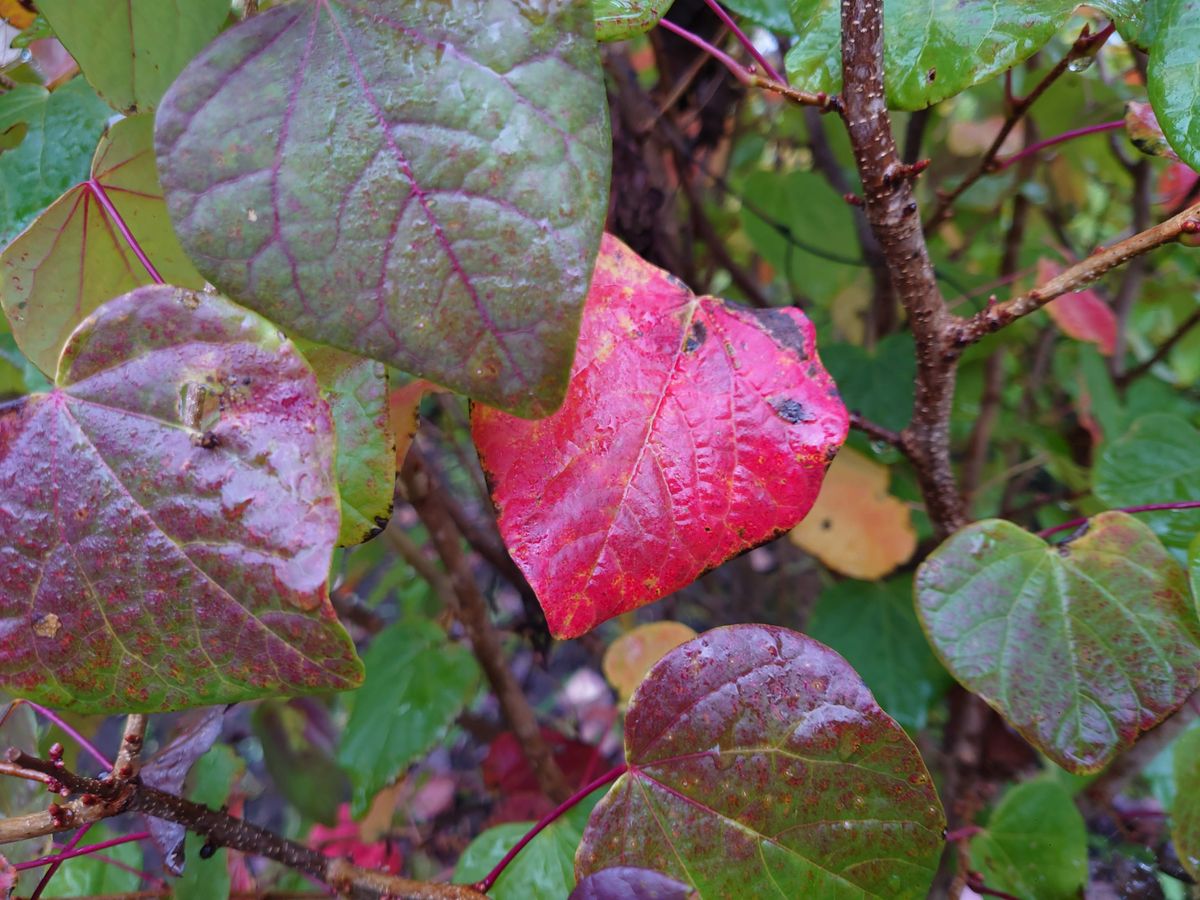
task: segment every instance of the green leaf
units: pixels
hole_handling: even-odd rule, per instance
[[[884,42],[885,80],[889,107],[911,111],[927,107],[994,76],[1024,60],[1044,46],[1067,21],[1076,5],[1075,0],[1026,0],[1020,3],[998,3],[994,0],[884,0]],[[785,59],[789,78],[798,89],[835,93],[841,90],[840,53],[840,0],[791,0],[791,16],[797,38]]]
[[[788,0],[726,0],[724,6],[755,23],[775,32],[783,34],[791,34],[792,24]]]
[[[1063,787],[1049,780],[1041,779],[1013,787],[993,812],[985,829],[970,840],[971,867],[981,872],[989,888],[1039,900],[1076,900],[1088,881],[1086,825],[1071,797]]]
[[[403,773],[405,769],[442,739],[472,696],[481,676],[473,654],[466,648],[448,640],[443,630],[431,621],[415,618],[396,623],[376,636],[364,658],[367,676],[362,687],[352,696],[353,710],[341,737],[337,761],[349,773],[353,787],[353,812],[357,816],[363,815],[376,793]]]
[[[157,129],[160,168],[172,218],[198,270],[230,296],[308,338],[374,358],[523,415],[545,415],[559,405],[566,390],[581,314],[607,208],[611,138],[590,0],[531,5],[523,0],[306,0],[272,8],[225,32],[185,70],[162,102]]]
[[[822,344],[821,357],[827,369],[833,377],[847,409],[860,414],[868,420],[895,431],[903,430],[911,418],[916,367],[916,359],[913,340],[909,333],[897,333],[886,337],[871,351],[849,344]]]
[[[1123,513],[1109,511],[1093,518],[1087,533],[1075,541],[1054,546],[1004,520],[988,520],[970,525],[950,537],[919,567],[917,578],[917,611],[932,644],[953,676],[996,708],[1023,736],[1069,772],[1094,772],[1181,704],[1200,681],[1200,629],[1183,570],[1146,525]]]
[[[137,891],[144,885],[137,874],[120,869],[92,855],[85,855],[65,861],[42,894],[43,897],[82,897],[130,893]],[[141,842],[131,842],[104,849],[103,855],[138,870],[143,866],[143,855]],[[85,839],[86,844],[99,843],[120,836],[102,824],[97,824],[90,829]]]
[[[114,108],[128,115],[154,109],[166,90],[187,63],[215,36],[230,13],[230,0],[131,0],[117,5],[108,0],[41,0],[37,6],[54,30],[55,34],[78,63],[84,76]]]
[[[760,896],[840,898],[925,898],[943,846],[944,815],[920,755],[899,726],[877,706],[863,682],[840,656],[809,637],[772,626],[738,625],[712,630],[670,652],[658,662],[636,691],[627,710],[625,737],[628,769],[594,810],[576,859],[577,878],[617,865],[649,868],[693,885],[701,898]]]
[[[953,681],[933,655],[913,609],[911,576],[901,576],[885,582],[843,581],[822,593],[812,614],[806,633],[837,651],[854,667],[883,709],[905,727],[919,729],[925,727],[929,705],[944,694]]]
[[[1177,740],[1174,752],[1174,764],[1176,792],[1171,811],[1171,832],[1178,858],[1193,879],[1200,881],[1200,729],[1193,729]]]
[[[576,883],[574,861],[588,818],[598,799],[593,795],[575,807],[532,839],[505,869],[488,895],[495,900],[561,900],[569,895]],[[474,883],[482,880],[513,846],[527,833],[534,822],[505,823],[486,830],[471,842],[455,866],[454,883]]]
[[[1105,446],[1093,473],[1093,485],[1096,496],[1111,508],[1187,501],[1200,499],[1200,432],[1184,419],[1173,415],[1154,413],[1137,419],[1121,437]],[[1140,519],[1151,525],[1168,546],[1185,550],[1200,530],[1200,508],[1138,514]]]
[[[46,374],[53,378],[61,349],[74,328],[104,302],[155,280],[120,231],[123,222],[163,281],[180,287],[203,288],[204,282],[185,255],[170,224],[158,180],[153,147],[153,117],[139,116],[121,120],[102,137],[92,162],[91,180],[75,186],[44,212],[0,254],[0,301],[23,353]],[[110,202],[120,221],[111,216],[105,204]]]
[[[330,825],[337,821],[339,806],[350,791],[349,779],[332,758],[333,751],[330,740],[314,741],[311,735],[327,733],[330,729],[324,707],[278,701],[266,701],[256,708],[251,720],[252,729],[262,744],[264,762],[275,785],[286,800],[305,818]]]
[[[634,37],[653,28],[669,9],[674,0],[592,0],[595,19],[597,40],[604,42],[619,41]]]
[[[167,287],[144,287],[104,305],[76,329],[62,354],[54,389],[0,406],[0,611],[5,637],[0,682],[27,698],[80,711],[152,711],[241,700],[272,694],[343,690],[358,686],[361,667],[329,601],[326,577],[338,528],[331,415],[309,367],[274,325],[220,297]]]
[[[382,363],[329,347],[302,345],[301,349],[314,371],[333,413],[337,440],[336,469],[341,508],[341,523],[338,541],[340,547],[360,544],[378,535],[391,517],[396,473],[396,448],[389,412],[387,368]]]
[[[1168,141],[1184,162],[1194,169],[1200,169],[1200,0],[1172,0],[1165,10],[1165,16],[1157,26],[1151,46],[1147,74],[1148,94],[1156,116]]]
[[[27,128],[24,139],[17,147],[0,154],[0,245],[7,244],[43,209],[71,186],[87,177],[89,161],[111,112],[82,78],[75,78],[51,93],[41,86],[21,84],[0,96],[0,132],[21,123]]]
[[[1196,605],[1198,613],[1200,613],[1200,534],[1197,534],[1189,546],[1188,553],[1189,582]]]
[[[207,840],[204,836],[188,832],[185,843],[185,867],[182,875],[173,885],[174,897],[178,900],[220,900],[229,896],[230,882],[226,849],[221,848],[209,858],[203,858],[200,852]],[[244,764],[229,746],[219,745],[207,751],[195,764],[189,776],[191,787],[189,799],[215,809],[221,808],[228,800],[231,789],[244,770]]]

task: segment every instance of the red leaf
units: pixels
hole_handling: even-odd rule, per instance
[[[367,843],[362,840],[360,825],[352,819],[349,804],[343,803],[338,810],[338,821],[335,826],[329,827],[318,824],[313,825],[309,837],[309,844],[319,850],[326,856],[335,858],[344,857],[349,859],[354,865],[371,870],[381,870],[394,875],[399,873],[403,864],[403,857],[399,849],[389,841]]]
[[[489,821],[493,824],[512,821],[537,820],[556,805],[541,792],[536,776],[529,764],[514,734],[505,731],[491,743],[482,765],[484,784],[503,798],[493,811]],[[541,733],[570,786],[583,786],[603,772],[605,762],[597,747],[567,737],[554,729],[542,726]]]
[[[1157,187],[1158,203],[1168,209],[1174,209],[1182,205],[1192,196],[1199,174],[1184,163],[1173,163],[1162,171],[1158,180]]]
[[[473,413],[473,433],[484,466],[493,480],[501,532],[513,556],[536,591],[556,637],[576,637],[605,620],[663,597],[728,559],[795,526],[813,505],[826,467],[847,434],[848,418],[831,379],[816,357],[814,327],[799,310],[750,310],[713,297],[697,297],[675,278],[642,260],[612,236],[605,236],[588,298],[571,381],[564,405],[551,417],[530,423],[480,406]]]
[[[1066,294],[1047,304],[1046,310],[1062,332],[1074,339],[1095,344],[1103,355],[1110,356],[1115,352],[1117,325],[1116,317],[1111,308],[1090,289]],[[1037,268],[1037,285],[1043,285],[1062,272],[1062,266],[1052,260],[1040,259]]]

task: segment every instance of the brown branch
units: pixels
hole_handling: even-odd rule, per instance
[[[1011,103],[1008,115],[998,134],[975,168],[952,190],[943,194],[924,226],[926,232],[931,232],[950,216],[954,203],[979,179],[993,170],[1000,150],[1010,133],[1025,116],[1034,103],[1069,69],[1071,63],[1097,52],[1116,29],[1111,24],[1093,35],[1086,25],[1068,52],[1039,82],[1028,95]]]
[[[849,415],[851,427],[862,432],[873,440],[884,442],[902,451],[906,450],[901,433],[891,430],[866,419],[856,412],[852,410]]]
[[[906,451],[913,462],[929,514],[938,535],[945,535],[967,523],[967,513],[950,463],[949,426],[958,355],[946,340],[955,322],[940,293],[924,238],[911,185],[912,169],[901,161],[892,133],[884,97],[882,53],[882,0],[845,0],[842,5],[843,113],[862,184],[867,218],[885,256],[895,293],[908,312],[917,350],[917,374],[913,419],[902,435]]]
[[[1109,271],[1140,255],[1178,239],[1181,235],[1200,233],[1200,204],[1196,204],[1183,212],[1159,224],[1096,252],[1085,259],[1067,268],[1054,278],[1039,287],[1004,302],[992,305],[966,320],[958,320],[953,342],[960,348],[980,340],[985,336],[1038,309],[1060,296],[1094,281]]]
[[[122,738],[112,772],[113,777],[122,780],[130,780],[136,775],[140,767],[140,758],[149,717],[144,714],[130,714],[126,719]]]
[[[460,544],[461,537],[447,509],[441,486],[430,474],[419,450],[415,445],[406,458],[399,481],[405,498],[413,507],[427,528],[432,543],[449,573],[450,588],[442,598],[463,627],[499,703],[505,718],[518,740],[542,791],[555,802],[560,802],[572,794],[568,784],[539,728],[534,712],[515,677],[507,665],[499,636],[491,621],[487,603],[471,571]]]
[[[82,824],[128,812],[137,812],[176,823],[206,838],[209,843],[272,859],[326,883],[340,893],[355,898],[391,897],[412,900],[477,900],[484,895],[466,886],[418,882],[360,868],[285,838],[231,815],[142,784],[139,780],[95,779],[78,775],[54,762],[34,757],[14,748],[8,751],[9,761],[25,769],[50,775],[79,798],[66,805],[52,804],[45,813],[0,820],[0,844],[76,828]]]

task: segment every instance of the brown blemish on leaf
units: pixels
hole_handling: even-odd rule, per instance
[[[193,311],[199,308],[200,302],[200,295],[194,291],[186,291],[180,293],[180,298],[183,305],[188,309]]]
[[[812,421],[814,417],[806,411],[802,404],[791,398],[776,398],[769,401],[780,419],[791,424],[796,424],[802,422]]]
[[[778,345],[794,354],[799,360],[804,360],[807,356],[804,334],[794,319],[781,310],[756,310],[753,315],[756,320]]]
[[[688,336],[685,342],[684,350],[688,353],[692,353],[699,349],[707,339],[707,329],[703,322],[696,322],[693,323]]]
[[[61,629],[62,625],[60,617],[53,613],[49,613],[38,617],[34,620],[33,625],[34,633],[39,637],[51,639],[55,638]]]

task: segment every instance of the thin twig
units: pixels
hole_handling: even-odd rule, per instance
[[[1192,329],[1200,323],[1200,307],[1184,320],[1171,336],[1158,347],[1152,355],[1131,369],[1126,371],[1116,378],[1117,387],[1123,387],[1150,371],[1153,366],[1165,359],[1171,351],[1188,333]]]
[[[1005,170],[1011,166],[1037,154],[1041,150],[1093,134],[1123,129],[1126,122],[1122,119],[1074,129],[1032,144],[1002,160],[997,160],[989,171],[993,173],[998,173]]]
[[[786,84],[786,80],[758,50],[749,38],[716,0],[706,0],[706,3],[761,68],[764,73],[775,82]]]
[[[851,427],[863,433],[873,440],[882,442],[902,451],[906,448],[901,433],[891,430],[866,419],[855,411],[850,411],[849,416]]]
[[[1131,514],[1160,511],[1184,510],[1200,508],[1200,500],[1150,504],[1122,507],[1111,510]],[[1091,517],[1081,517],[1039,531],[1038,536],[1044,539],[1057,533],[1078,528],[1090,521]]]

